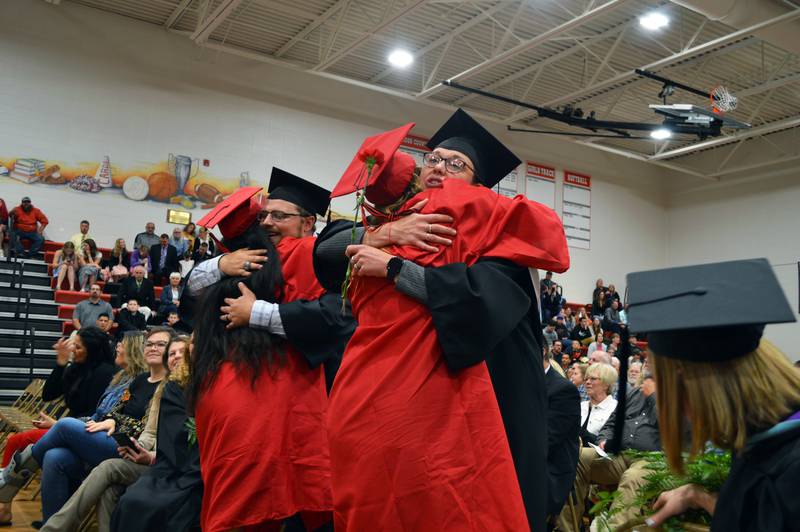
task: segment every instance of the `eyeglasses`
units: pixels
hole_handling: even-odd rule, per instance
[[[162,348],[162,349],[166,347],[167,346],[169,342],[164,341],[158,342],[151,342],[147,341],[144,345],[146,349],[153,348],[153,347]]]
[[[427,167],[431,168],[437,166],[439,163],[444,162],[446,171],[453,174],[461,172],[468,168],[474,172],[474,169],[467,164],[463,159],[456,157],[444,158],[435,153],[426,153],[423,157],[423,164]]]
[[[260,223],[265,220],[271,216],[274,221],[278,222],[282,222],[286,220],[291,217],[297,216],[298,217],[302,217],[303,215],[296,213],[287,213],[280,211],[260,211],[257,218]]]

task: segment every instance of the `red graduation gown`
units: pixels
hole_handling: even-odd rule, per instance
[[[249,374],[238,371],[232,363],[224,363],[211,387],[204,392],[197,406],[196,421],[204,490],[201,519],[203,531],[214,532],[239,527],[278,531],[282,520],[300,512],[310,529],[330,519],[332,504],[330,488],[330,463],[325,421],[328,402],[322,365],[312,369],[295,348],[286,343],[287,363],[271,374],[260,375],[253,388]],[[281,258],[284,281],[284,302],[318,298],[324,293],[314,274],[311,260],[314,238],[283,238],[277,247]]]
[[[455,373],[445,367],[430,313],[424,305],[396,291],[392,283],[380,278],[355,278],[349,293],[358,327],[348,345],[331,396],[329,416],[335,527],[339,531],[395,531],[526,530],[528,523],[505,431],[486,364],[482,362]],[[524,266],[564,271],[569,262],[562,225],[552,210],[523,198],[511,199],[450,179],[442,189],[428,190],[416,196],[414,202],[426,197],[431,199],[423,211],[453,215],[458,234],[452,246],[430,253],[406,247],[387,250],[424,266],[438,266],[454,262],[472,264],[482,256],[505,258]]]

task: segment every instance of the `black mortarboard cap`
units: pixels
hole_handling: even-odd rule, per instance
[[[766,324],[792,322],[797,320],[767,259],[760,258],[631,273],[627,276],[628,298],[628,320],[631,331],[648,333],[648,346],[656,355],[701,362],[712,362],[730,360],[754,351],[758,346]]]
[[[514,169],[521,164],[520,160],[504,145],[494,136],[464,111],[459,108],[434,135],[426,145],[432,149],[439,147],[462,152],[470,158],[474,164],[477,181],[490,188],[494,186]]]
[[[294,204],[310,213],[314,213],[324,216],[329,204],[330,191],[297,176],[273,166],[268,190],[269,194],[268,199],[280,199]]]

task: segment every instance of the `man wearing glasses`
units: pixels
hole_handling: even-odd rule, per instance
[[[438,267],[423,267],[404,259],[398,270],[395,259],[392,274],[397,290],[424,303],[431,313],[445,362],[450,370],[457,371],[482,362],[487,364],[504,424],[531,530],[544,531],[546,526],[547,474],[546,388],[543,369],[538,359],[543,339],[536,291],[539,283],[528,269],[504,260],[486,257],[469,267],[461,262]],[[440,188],[445,179],[456,179],[491,188],[522,162],[498,140],[460,108],[432,138],[427,145],[433,150],[424,156],[420,177],[424,188]],[[328,238],[318,246],[317,255],[327,261],[347,248],[346,255],[359,266],[358,275],[388,277],[391,256],[380,249],[391,245],[410,246],[436,252],[436,245],[450,245],[458,229],[447,226],[454,221],[447,215],[414,213],[371,231],[357,231],[363,245],[348,246],[351,231],[343,231]],[[558,272],[567,271],[569,259],[563,227],[552,211],[541,205],[543,225],[549,225],[536,244],[549,259],[541,268]],[[418,212],[428,200],[422,200],[415,208]]]
[[[345,345],[355,327],[352,318],[342,315],[342,299],[338,293],[325,293],[319,298],[300,298],[291,302],[277,304],[256,299],[254,294],[245,287],[240,298],[226,300],[227,305],[222,307],[220,319],[227,322],[229,328],[248,326],[286,338],[296,348],[314,365],[325,363],[326,380],[329,389]],[[256,215],[260,225],[283,257],[289,247],[296,245],[290,267],[285,260],[281,267],[285,284],[292,284],[300,293],[313,291],[317,288],[312,259],[316,216],[325,214],[329,201],[329,191],[281,169],[273,168],[268,191],[269,195],[263,209]],[[266,261],[266,250],[244,248],[201,262],[188,276],[186,294],[194,297],[204,288],[218,281],[224,276],[249,276]]]

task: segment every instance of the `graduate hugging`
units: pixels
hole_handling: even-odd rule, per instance
[[[504,145],[459,109],[432,139],[421,169],[398,148],[413,123],[367,139],[332,193],[296,176],[274,169],[266,203],[253,199],[259,188],[243,189],[214,209],[199,225],[219,226],[230,254],[201,263],[189,276],[187,298],[195,300],[196,344],[189,395],[196,422],[204,485],[202,528],[211,532],[235,529],[376,531],[545,530],[547,517],[547,407],[535,268],[563,273],[570,265],[563,225],[552,210],[522,197],[502,198],[490,188],[521,163]],[[329,223],[318,238],[313,238],[315,215],[325,213],[330,198],[355,192],[365,195],[368,223],[355,229],[348,220]],[[345,305],[340,297],[345,276],[348,280]]]

